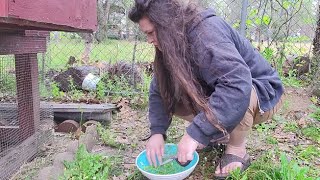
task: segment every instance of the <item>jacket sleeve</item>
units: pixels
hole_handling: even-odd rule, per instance
[[[164,107],[162,98],[161,97],[158,87],[155,77],[153,77],[153,78],[150,85],[149,96],[149,118],[150,124],[151,136],[154,134],[162,134],[165,139],[166,135],[166,132],[171,122],[169,118],[169,116]]]
[[[217,120],[230,132],[237,126],[244,116],[249,104],[252,85],[252,79],[249,67],[239,53],[231,39],[227,29],[222,21],[218,19],[207,23],[206,25],[199,27],[198,31],[208,33],[197,33],[195,43],[192,44],[196,58],[199,63],[199,68],[200,78],[202,78],[213,91],[209,98],[209,103]],[[193,138],[202,144],[206,145],[213,139],[217,139],[223,137],[223,133],[220,131],[209,122],[205,116],[204,112],[201,112],[195,116],[191,125],[187,127],[187,133]]]

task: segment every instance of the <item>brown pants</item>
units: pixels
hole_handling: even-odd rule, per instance
[[[249,106],[242,120],[230,134],[230,135],[228,143],[229,144],[236,146],[243,143],[246,139],[248,132],[252,129],[253,125],[262,123],[273,117],[273,116],[279,109],[282,105],[283,98],[282,96],[279,102],[278,102],[274,108],[262,114],[259,111],[259,106],[257,94],[255,88],[252,88]],[[180,104],[176,107],[176,111],[174,115],[179,117],[190,122],[192,122],[194,116],[189,109],[185,108],[182,104]],[[217,143],[226,141],[226,138],[223,139],[215,140],[210,141],[213,142],[217,142]]]

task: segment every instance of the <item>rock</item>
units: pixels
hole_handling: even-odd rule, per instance
[[[64,168],[60,168],[62,167],[60,166],[55,167],[57,166],[53,166],[52,170],[52,174],[50,180],[59,180],[59,177],[63,175],[64,173]]]
[[[310,63],[311,61],[309,57],[307,56],[301,56],[297,58],[296,58],[294,62],[294,66],[293,69],[296,69],[297,77],[299,77],[309,72],[310,68],[308,67],[310,67]]]
[[[290,70],[296,70],[296,74],[298,78],[299,77],[309,72],[310,68],[310,62],[311,62],[309,57],[307,56],[302,56],[293,55],[286,57],[286,61],[284,63],[283,68],[283,72],[285,76],[288,76]]]
[[[70,142],[70,144],[68,144],[67,149],[67,151],[72,153],[75,154],[75,153],[78,149],[79,145],[79,143],[77,140],[75,141]]]
[[[41,169],[36,179],[37,180],[50,180],[52,179],[52,175],[51,175],[53,167],[51,166],[47,167],[46,167],[42,169]]]
[[[68,133],[74,132],[80,127],[79,123],[73,120],[66,120],[56,126],[55,128],[55,132],[59,132]]]
[[[97,131],[97,126],[95,125],[90,125],[92,126],[88,126],[86,129],[86,133],[84,134],[89,134],[93,135],[94,138],[97,139],[99,138]]]
[[[320,97],[320,84],[316,85],[313,87],[312,94],[318,97],[319,99]]]
[[[55,156],[53,164],[55,170],[55,174],[60,173],[62,172],[63,174],[64,166],[64,161],[73,161],[74,159],[74,154],[71,152],[62,152],[64,153],[60,153]]]
[[[84,144],[88,152],[91,152],[95,144],[96,144],[97,138],[96,138],[91,134],[84,134],[84,135],[80,137],[79,141],[79,145],[82,144]]]
[[[92,125],[96,125],[95,126],[99,123],[98,121],[90,120],[86,122],[82,125],[81,129],[82,127],[82,132],[86,132],[86,128]]]
[[[92,125],[88,127],[87,127],[86,131],[84,135],[80,136],[79,143],[79,144],[83,144],[85,145],[88,152],[91,152],[95,144],[96,144],[99,137],[97,132],[96,125]]]

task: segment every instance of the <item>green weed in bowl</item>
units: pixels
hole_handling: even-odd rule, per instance
[[[173,174],[181,172],[187,169],[181,166],[175,161],[174,160],[166,164],[159,166],[156,167],[152,166],[145,166],[143,169],[148,172],[153,174],[164,175]]]

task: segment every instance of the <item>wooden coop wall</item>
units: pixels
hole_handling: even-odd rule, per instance
[[[0,179],[9,179],[20,167],[22,165],[36,155],[42,143],[47,141],[50,134],[50,127],[45,130],[40,128],[40,106],[38,70],[38,62],[37,53],[45,52],[46,48],[46,39],[49,34],[47,32],[21,31],[22,32],[12,33],[0,32],[0,55],[14,54],[14,69],[12,73],[15,77],[16,93],[13,97],[16,104],[14,107],[4,106],[0,105]],[[47,116],[48,120],[52,122],[53,117]],[[5,57],[3,61],[12,61],[12,59],[7,59]],[[2,72],[6,72],[6,70],[2,70]],[[7,68],[4,66],[0,68]]]
[[[38,30],[40,26],[44,27],[44,23],[48,25],[44,28],[48,30],[59,29],[74,31],[85,30],[90,31],[95,30],[97,25],[96,10],[96,0],[31,0],[0,0],[0,17],[9,17],[13,19],[6,19],[6,22],[14,23],[18,25],[28,26],[36,24]],[[26,24],[25,21],[31,21]],[[23,20],[23,22],[19,20]]]

